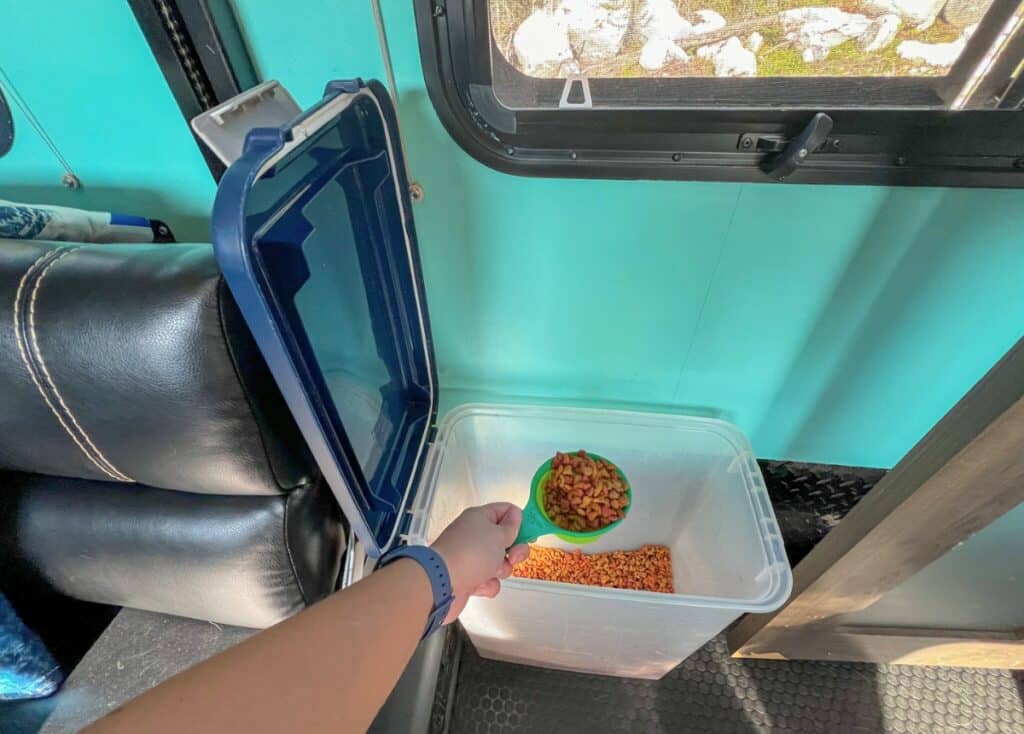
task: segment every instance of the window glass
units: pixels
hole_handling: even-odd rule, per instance
[[[524,76],[539,79],[557,79],[578,74],[592,79],[721,77],[944,77],[967,48],[970,38],[994,0],[688,0],[489,0],[489,18],[496,56]]]

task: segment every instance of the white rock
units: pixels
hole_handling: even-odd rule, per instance
[[[897,53],[904,59],[923,62],[932,66],[951,66],[959,57],[978,26],[976,24],[964,28],[960,35],[955,41],[942,43],[924,43],[916,41],[905,41],[897,47]]]
[[[832,47],[827,45],[812,45],[804,48],[802,54],[802,60],[806,63],[814,63],[822,61],[826,59],[830,53]]]
[[[863,33],[871,21],[868,17],[862,14],[848,13],[840,9],[831,7],[810,7],[799,8],[781,12],[778,17],[785,31],[818,34],[823,34],[829,32],[834,32],[850,38],[855,37]]]
[[[951,66],[964,50],[967,40],[963,36],[952,42],[930,44],[916,41],[904,41],[897,48],[897,52],[902,58],[913,61],[921,61],[931,66]]]
[[[710,33],[724,28],[727,24],[726,19],[718,13],[710,9],[700,10],[695,14],[701,19],[697,24],[693,25],[691,33],[694,35]]]
[[[913,24],[922,30],[931,26],[947,1],[945,0],[863,0],[862,6],[864,10],[877,14],[894,13],[900,16],[909,23]]]
[[[887,14],[874,19],[865,31],[857,38],[858,46],[864,51],[870,53],[882,50],[894,41],[902,22],[899,16],[895,14]]]
[[[524,21],[515,32],[513,38],[513,45],[520,71],[529,76],[540,77],[556,77],[565,72],[567,65],[573,61],[573,53],[569,41],[567,26],[557,16],[542,10],[537,10]]]
[[[755,31],[748,36],[746,43],[746,47],[756,54],[763,47],[764,41],[763,35]]]
[[[782,11],[778,16],[786,35],[786,39],[794,43],[802,53],[802,57],[806,63],[817,62],[826,59],[832,48],[866,32],[872,21],[865,15],[850,13],[831,7],[811,7]]]
[[[697,51],[698,57],[713,60],[716,75],[718,77],[755,76],[757,72],[757,63],[754,53],[745,48],[739,38],[732,36],[726,41],[701,46]]]
[[[676,60],[686,63],[690,61],[690,56],[673,41],[666,39],[652,39],[645,44],[640,52],[639,61],[641,67],[649,71],[659,70],[671,61]]]
[[[567,28],[570,46],[576,59],[583,64],[605,60],[617,56],[621,50],[624,38],[629,25],[632,8],[632,0],[562,0],[555,14]]]
[[[676,4],[671,0],[642,0],[638,5],[636,17],[636,27],[641,36],[647,41],[658,39],[670,40],[674,41],[693,34],[693,25],[679,14]]]

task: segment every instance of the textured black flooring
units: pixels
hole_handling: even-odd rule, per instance
[[[659,682],[577,674],[496,662],[480,658],[468,642],[463,646],[448,724],[450,734],[520,734],[538,732],[568,734],[576,732],[770,733],[946,734],[950,732],[980,734],[1020,734],[1024,731],[1023,678],[1009,671],[842,663],[731,660],[722,637],[716,638]]]
[[[588,732],[757,733],[946,734],[950,732],[977,734],[1024,734],[1024,674],[1009,671],[842,663],[732,660],[723,637],[714,639],[660,681],[635,680],[555,671],[481,659],[467,639],[453,647],[437,688],[432,731],[456,734],[525,734],[535,732]],[[759,461],[792,565],[797,564],[886,473],[881,470],[768,461]]]
[[[856,504],[885,474],[885,470],[877,469],[763,460],[758,460],[784,541],[790,564],[795,566]]]

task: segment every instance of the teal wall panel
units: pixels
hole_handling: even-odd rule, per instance
[[[48,0],[44,13],[37,3],[2,0],[0,4],[4,38],[0,53],[0,64],[82,181],[83,188],[74,192],[60,186],[63,170],[18,109],[14,109],[16,135],[13,150],[0,161],[0,198],[148,215],[168,222],[180,239],[207,240],[209,212],[215,185],[126,2],[83,3],[72,0]]]
[[[1024,192],[655,182],[572,181],[519,178],[491,171],[470,158],[445,133],[425,93],[410,0],[382,0],[399,90],[399,109],[410,169],[427,193],[415,210],[443,390],[480,394],[664,405],[723,416],[740,424],[761,456],[890,466],[1021,336],[1024,323],[1024,243],[1012,224],[1024,205]],[[15,153],[0,162],[0,195],[162,213],[184,237],[204,239],[213,183],[125,3],[77,4],[62,0],[39,31],[39,15],[17,3],[5,2],[5,26],[30,30],[11,35],[0,59],[84,179],[83,192],[63,192],[53,160],[21,123]],[[236,9],[261,76],[282,80],[303,106],[318,100],[327,79],[343,77],[385,78],[370,2],[238,0]]]
[[[733,406],[732,419],[753,434],[808,333],[837,284],[846,264],[858,250],[866,230],[865,212],[872,212],[887,195],[885,189],[842,187],[778,187],[746,185],[727,236],[722,242],[720,258],[713,279],[709,282],[699,328],[694,334],[675,399],[684,405],[696,402]],[[769,431],[763,440],[770,441],[775,432]]]
[[[859,258],[876,257],[877,251],[888,246],[891,271],[872,286],[878,292],[857,323],[838,329],[847,343],[824,388],[794,434],[778,437],[781,454],[794,457],[815,456],[841,444],[848,462],[893,464],[1024,334],[1024,239],[1014,213],[1022,211],[1022,191],[932,191],[933,205],[921,200],[885,208],[858,253]],[[908,229],[904,218],[916,214],[924,206],[928,214],[917,219],[916,230],[896,237],[894,230]],[[813,361],[808,356],[797,369],[813,370]],[[905,202],[909,194],[902,191],[897,201]]]
[[[260,79],[280,79],[302,106],[307,106],[320,98],[327,80],[357,76],[384,79],[385,74],[376,34],[371,5],[368,0],[293,0],[285,4],[274,0],[231,0],[241,29],[246,35],[250,53]]]

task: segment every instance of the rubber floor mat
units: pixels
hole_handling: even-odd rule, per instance
[[[724,638],[719,636],[660,681],[644,681],[564,672],[485,660],[478,655],[467,640],[462,646],[454,695],[445,727],[452,734],[572,733],[581,732],[761,733],[945,734],[950,732],[980,734],[1021,734],[1024,730],[1024,677],[1011,671],[844,663],[731,660]]]
[[[846,516],[860,500],[887,472],[881,469],[763,460],[758,460],[784,541],[790,564],[795,567],[826,534]]]

